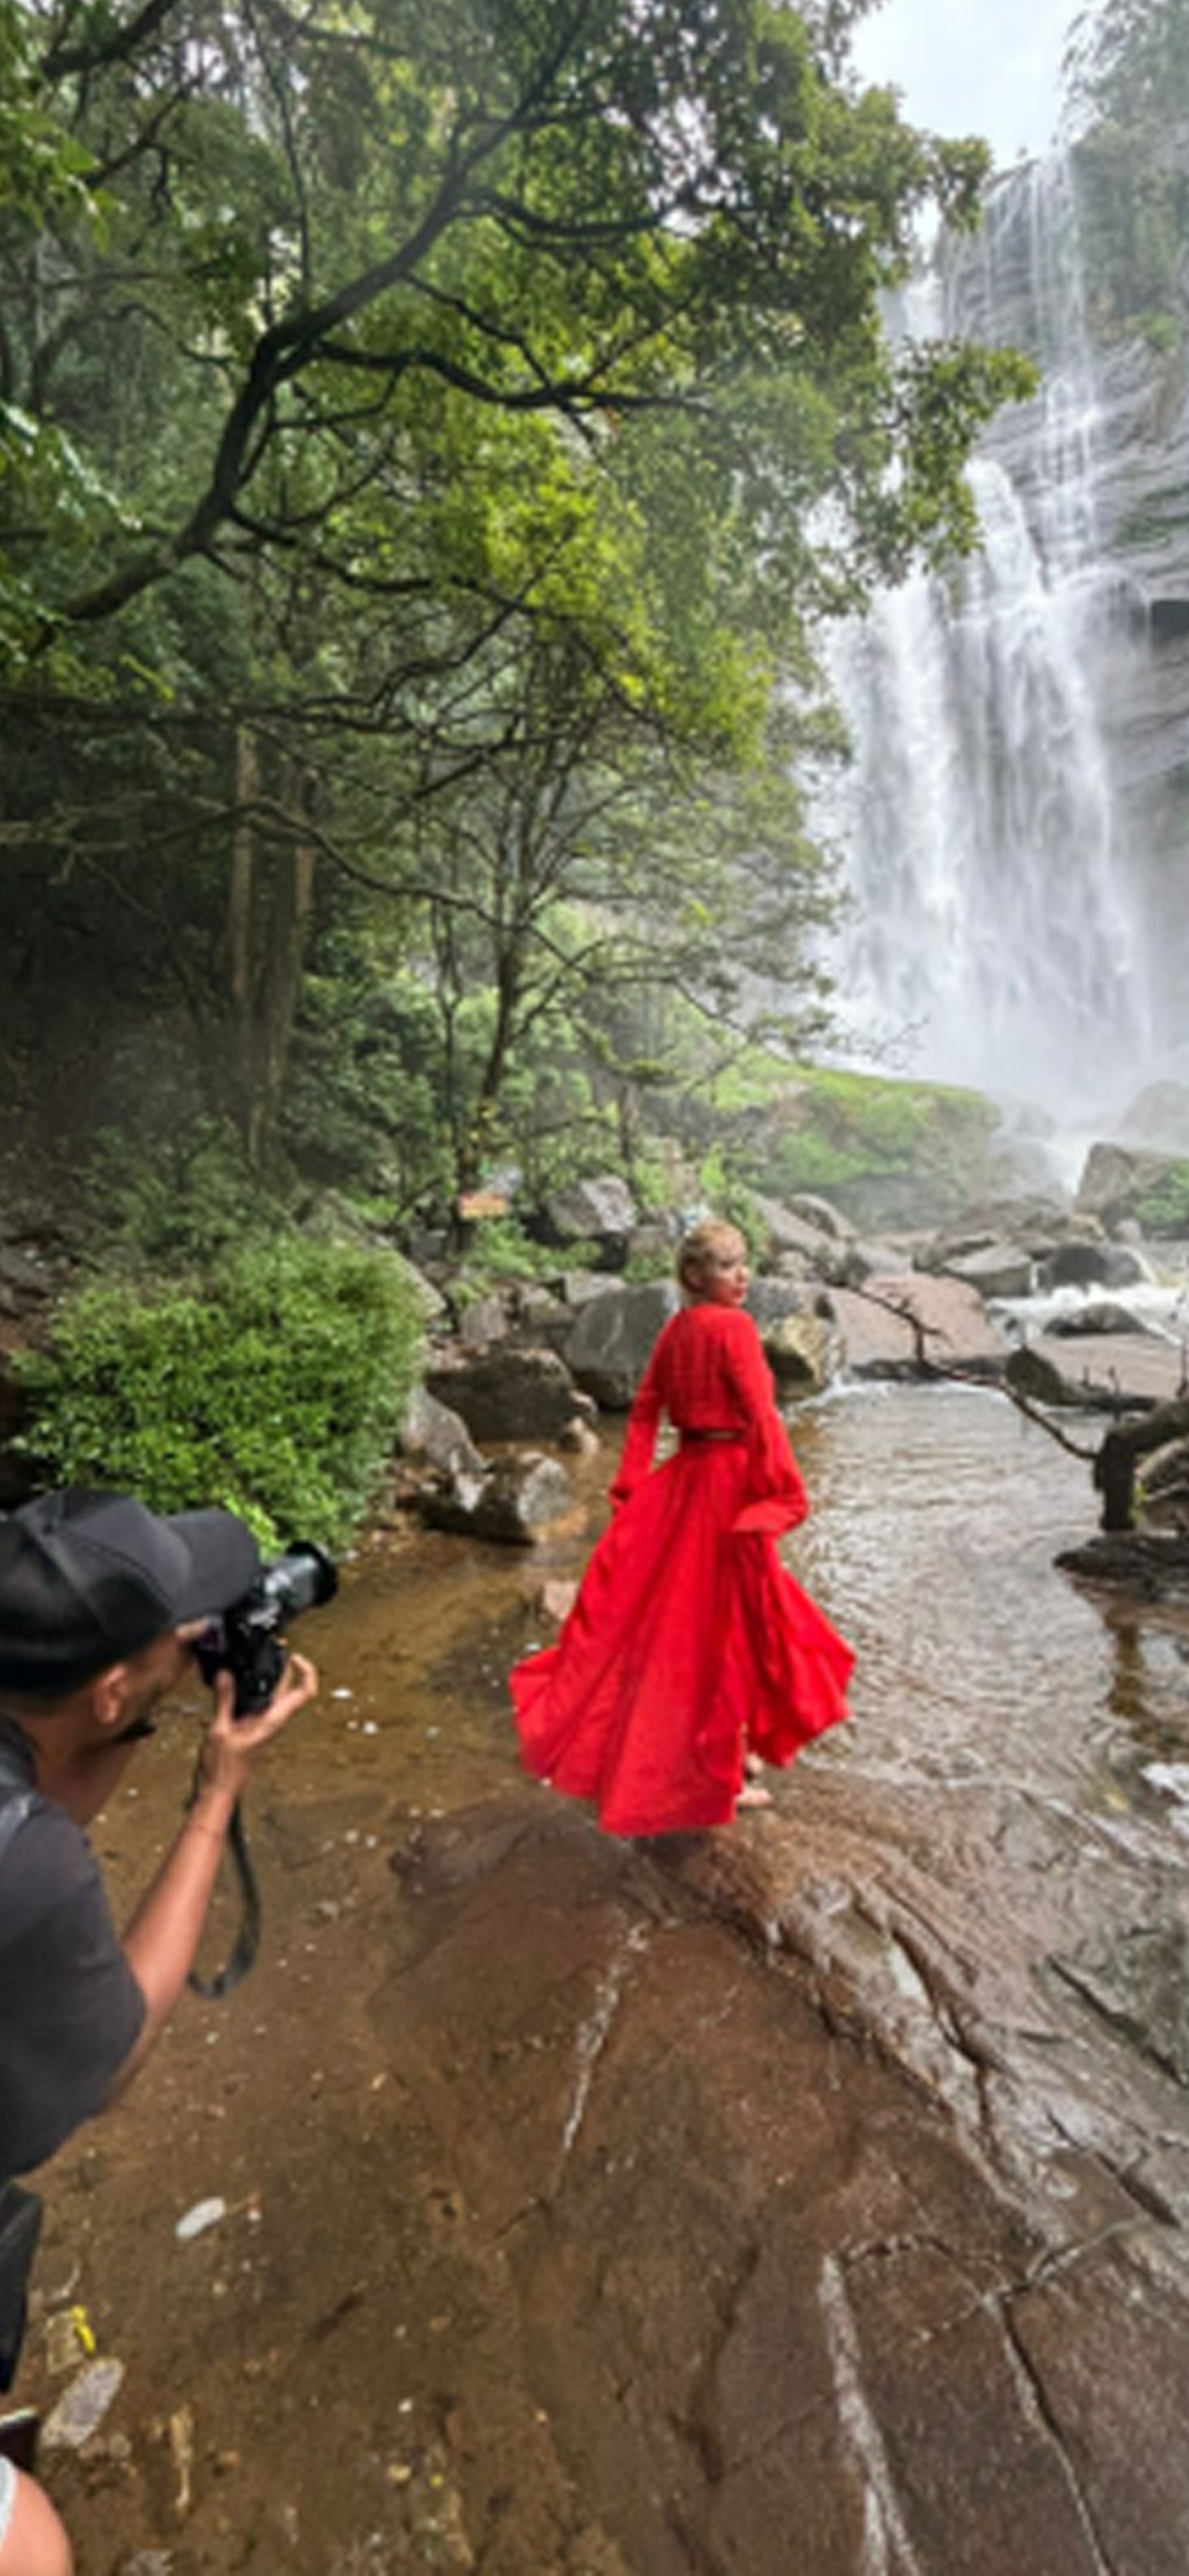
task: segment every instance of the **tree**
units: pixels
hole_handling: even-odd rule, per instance
[[[507,639],[468,715],[476,758],[462,762],[461,717],[455,779],[441,796],[411,794],[404,828],[393,831],[385,880],[422,925],[425,978],[437,998],[442,1040],[441,1094],[452,1138],[457,1192],[473,1191],[493,1151],[509,1072],[567,1039],[589,1058],[600,1056],[611,996],[620,1012],[631,991],[670,992],[692,1012],[749,1033],[805,1038],[813,1017],[806,1001],[775,1011],[773,989],[805,977],[804,942],[829,914],[824,864],[806,837],[791,759],[824,719],[772,717],[762,751],[738,774],[697,764],[616,691],[573,634],[549,635],[531,623],[519,639]]]
[[[56,733],[70,751],[38,774],[37,847],[170,928],[162,950],[257,1155],[274,1134],[309,947],[328,907],[319,878],[398,897],[410,941],[464,919],[449,877],[474,861],[486,779],[490,886],[539,792],[541,672],[565,675],[553,746],[587,954],[618,974],[645,842],[665,891],[665,928],[681,923],[692,990],[710,992],[706,955],[729,913],[689,880],[720,864],[705,780],[741,780],[769,737],[768,704],[787,671],[810,686],[814,621],[860,597],[866,579],[973,539],[963,460],[981,419],[1021,379],[1007,359],[958,345],[896,355],[883,339],[878,296],[906,267],[921,207],[973,221],[984,155],[913,133],[883,92],[858,93],[846,67],[850,6],[710,0],[443,0],[430,22],[411,0],[317,0],[299,16],[285,1],[156,0],[122,13],[100,0],[24,9],[0,0],[0,107],[21,149],[0,224],[3,297],[0,654],[10,735]],[[508,996],[495,960],[492,1073],[543,1014],[539,940],[533,977]],[[678,778],[687,803],[660,869],[655,814]],[[612,901],[620,928],[591,947],[589,921]],[[697,902],[712,923],[696,965]]]
[[[1189,226],[1189,175],[1184,166],[1183,130],[1189,107],[1189,9],[1183,0],[1119,0],[1119,5],[1089,9],[1075,24],[1065,63],[1091,317],[1104,337],[1140,333],[1155,350],[1175,353],[1183,346],[1186,320],[1183,286],[1184,249]]]
[[[39,15],[40,59],[21,61],[18,84],[53,102],[76,162],[86,154],[95,221],[44,237],[23,216],[8,232],[9,374],[28,415],[75,429],[98,362],[110,411],[96,444],[113,473],[117,507],[99,497],[87,530],[95,571],[82,581],[75,549],[32,546],[46,613],[41,639],[103,621],[198,558],[241,578],[255,556],[300,550],[324,578],[419,595],[418,547],[405,555],[401,484],[422,508],[426,458],[450,454],[472,420],[550,423],[558,484],[584,485],[627,421],[663,409],[701,423],[721,468],[741,476],[737,506],[778,549],[826,492],[845,505],[860,545],[881,556],[970,535],[958,464],[963,438],[1004,388],[1003,370],[977,353],[897,367],[881,338],[876,297],[907,265],[914,217],[931,197],[951,221],[971,220],[984,163],[977,146],[934,143],[900,124],[886,93],[853,98],[838,73],[839,30],[763,0],[652,0],[630,12],[607,0],[447,0],[430,31],[406,0],[385,0],[347,17],[329,0],[299,18],[278,0],[245,12],[164,0],[121,22],[99,5]],[[156,394],[160,432],[185,387],[185,465],[127,453],[130,408],[111,360]],[[376,488],[385,496],[391,559],[374,563]],[[955,458],[939,455],[940,415],[954,422]],[[900,500],[886,488],[893,457],[903,471]]]

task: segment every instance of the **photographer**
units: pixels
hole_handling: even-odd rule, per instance
[[[84,1829],[113,1793],[161,1706],[191,1670],[193,1649],[210,1621],[243,1600],[261,1572],[257,1542],[236,1516],[216,1508],[162,1518],[126,1496],[75,1489],[38,1498],[0,1521],[0,2390],[9,2384],[19,2345],[36,2203],[11,2180],[52,2155],[81,2123],[119,2098],[153,2046],[182,1992],[194,1961],[235,1807],[268,1743],[317,1689],[313,1667],[297,1655],[286,1662],[272,1696],[258,1713],[236,1718],[231,1673],[215,1674],[213,1711],[199,1750],[192,1800],[173,1844],[119,1939]],[[40,2488],[0,2453],[0,2576],[69,2576],[71,2554],[63,2527]]]

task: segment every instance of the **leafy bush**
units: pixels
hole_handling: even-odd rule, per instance
[[[1181,1161],[1170,1167],[1157,1186],[1137,1200],[1135,1213],[1142,1233],[1152,1237],[1170,1236],[1177,1237],[1189,1234],[1189,1161]]]
[[[337,1547],[366,1510],[390,1453],[397,1423],[416,1370],[420,1318],[411,1278],[396,1256],[289,1235],[268,1246],[248,1246],[228,1258],[217,1274],[192,1284],[116,1282],[85,1288],[63,1304],[49,1350],[23,1354],[15,1364],[29,1405],[21,1447],[53,1483],[84,1483],[132,1491],[154,1508],[169,1512],[218,1502],[242,1514],[267,1549],[299,1536]]]
[[[248,1169],[240,1141],[229,1122],[199,1116],[156,1138],[144,1129],[103,1128],[96,1135],[82,1176],[95,1242],[119,1267],[164,1271],[213,1264],[227,1249],[274,1232],[284,1218],[280,1203]]]

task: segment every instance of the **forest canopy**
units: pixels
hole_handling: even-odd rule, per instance
[[[828,1001],[812,959],[832,888],[805,821],[803,777],[839,744],[814,657],[821,620],[861,602],[867,586],[974,541],[964,462],[982,421],[1026,380],[1016,360],[959,343],[891,346],[881,300],[906,274],[922,213],[973,224],[987,160],[980,144],[919,135],[849,68],[850,0],[437,0],[253,0],[0,4],[0,656],[10,1085],[20,1091],[48,1016],[60,1038],[45,1114],[152,1144],[224,1132],[276,1187],[295,1171],[410,1210],[465,1192],[499,1153],[541,1178],[597,1137],[631,1154],[643,1099],[690,1081],[704,1051],[766,1035],[790,1047],[811,1038]]]

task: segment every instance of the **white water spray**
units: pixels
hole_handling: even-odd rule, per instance
[[[1121,861],[1113,788],[1094,696],[1095,650],[1111,614],[1115,586],[1100,557],[1095,501],[1098,407],[1082,304],[1076,223],[1068,171],[1058,159],[1018,173],[993,194],[983,235],[917,289],[905,328],[916,338],[960,331],[1000,344],[1025,345],[1043,370],[1039,396],[992,428],[971,471],[983,549],[949,579],[920,576],[879,600],[870,615],[833,638],[829,660],[855,745],[852,771],[832,787],[822,823],[843,861],[854,909],[833,961],[846,1021],[858,1041],[893,1046],[904,1069],[1041,1106],[1063,1123],[1083,1123],[1137,1077],[1149,1045],[1140,935]]]

